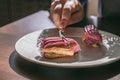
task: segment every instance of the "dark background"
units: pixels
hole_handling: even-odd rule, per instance
[[[0,27],[2,27],[2,26],[17,20],[29,15],[41,10],[49,10],[51,2],[51,0],[0,0]],[[119,24],[120,22],[120,0],[100,0],[101,5],[100,3],[99,8],[101,12],[102,18],[102,20],[103,20],[112,22],[115,22],[115,26],[117,21]],[[84,7],[85,12],[86,10],[86,8],[87,4]],[[88,0],[84,0],[86,1],[87,1]],[[84,2],[86,3],[88,2]]]
[[[2,27],[4,25],[19,19],[29,15],[36,12],[40,10],[48,10],[51,2],[51,0],[0,0],[0,27]]]

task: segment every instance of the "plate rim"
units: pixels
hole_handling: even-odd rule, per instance
[[[23,39],[25,36],[35,33],[36,32],[42,33],[42,31],[44,31],[45,29],[38,30],[27,34],[21,37],[20,39],[18,39],[18,41],[15,43],[15,50],[19,56],[19,55],[26,60],[37,64],[36,64],[45,65],[45,66],[51,66],[51,67],[63,67],[63,68],[88,68],[88,67],[96,67],[96,66],[102,66],[102,65],[106,65],[114,62],[120,60],[120,56],[117,57],[116,59],[112,59],[112,60],[109,59],[108,61],[104,62],[101,64],[99,63],[95,65],[95,64],[93,65],[93,64],[89,64],[89,65],[77,65],[77,66],[76,65],[69,65],[64,63],[64,65],[61,65],[62,63],[60,63],[60,65],[59,64],[50,64],[54,62],[37,61],[37,60],[31,60],[31,59],[27,58],[21,54],[20,54],[20,52],[17,50],[16,46],[17,46],[17,44],[20,40]],[[102,32],[109,33],[109,34],[115,35],[115,36],[120,38],[118,35],[115,35],[116,34],[110,33],[110,32],[106,32],[106,31],[98,30]],[[93,61],[88,61],[88,62],[94,62],[94,61],[97,61],[97,60],[93,60]],[[56,28],[49,28],[49,29],[56,29]],[[86,63],[86,62],[82,62],[82,63]],[[98,60],[101,60],[101,58],[99,59]],[[73,63],[70,63],[70,64],[73,64]],[[106,58],[106,57],[105,57]],[[103,59],[103,58],[102,58]],[[75,63],[75,62],[74,63]],[[78,62],[77,62],[78,63]]]

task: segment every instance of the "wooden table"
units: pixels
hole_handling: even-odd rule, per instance
[[[40,80],[62,80],[69,80],[67,79],[74,80],[114,80],[120,80],[120,61],[115,62],[111,64],[98,67],[89,68],[85,68],[79,69],[78,68],[74,69],[69,69],[52,67],[44,66],[33,63],[25,60],[18,55],[15,50],[14,46],[17,40],[26,34],[37,30],[49,28],[54,28],[55,26],[51,21],[49,18],[49,13],[46,11],[40,11],[36,13],[32,15],[31,15],[19,20],[4,26],[0,28],[0,80]],[[115,34],[120,35],[119,28],[120,23],[115,21],[111,21],[100,19],[98,19],[98,24],[97,24],[101,30],[105,30],[111,32]],[[77,24],[74,24],[74,26],[81,26],[81,27],[92,22],[93,22],[94,18],[90,18],[89,20],[88,18]],[[73,26],[72,24],[71,26]]]

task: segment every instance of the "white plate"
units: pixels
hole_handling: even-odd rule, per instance
[[[75,54],[76,55],[70,58],[66,58],[50,59],[46,59],[42,57],[41,56],[40,50],[38,46],[38,42],[41,37],[45,37],[58,36],[58,30],[54,28],[55,29],[49,29],[36,31],[28,34],[19,39],[16,43],[15,48],[19,55],[25,59],[26,60],[39,64],[43,65],[59,67],[74,68],[80,68],[91,67],[103,65],[111,63],[116,61],[120,59],[120,37],[118,36],[107,32],[101,31],[100,32],[103,38],[103,45],[98,48],[86,47],[81,43],[81,38],[82,28],[67,28],[65,32],[65,36],[67,37],[74,38],[79,44],[82,50],[82,51]]]

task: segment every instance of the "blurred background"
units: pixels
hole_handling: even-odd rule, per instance
[[[51,2],[51,0],[0,0],[0,27],[11,22],[15,22],[14,21],[29,15],[34,13],[40,10],[48,10]]]
[[[15,21],[24,17],[32,14],[41,10],[49,10],[51,2],[51,0],[0,0],[0,27],[1,27],[7,24]],[[87,4],[84,5],[85,14],[86,14],[86,12],[88,17],[93,15],[94,16],[101,17],[102,19],[103,21],[103,19],[107,21],[111,21],[116,23],[116,22],[120,23],[120,0],[87,0]]]

